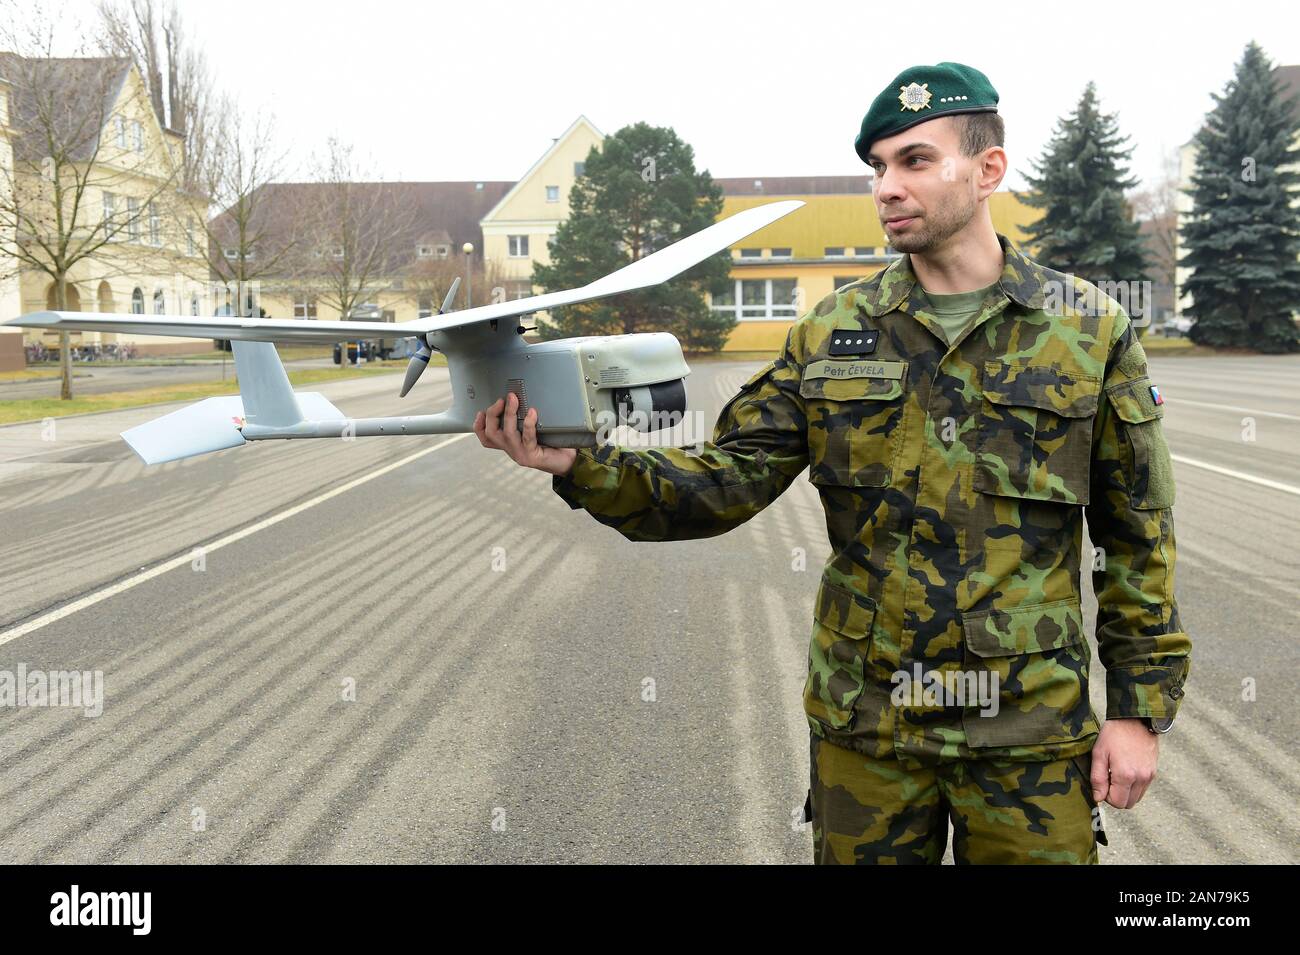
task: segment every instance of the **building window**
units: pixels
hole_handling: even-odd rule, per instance
[[[792,248],[788,247],[783,247],[779,248],[773,248],[771,251],[771,258],[778,258],[787,259],[792,257]]]
[[[797,280],[793,279],[734,280],[728,290],[720,294],[712,296],[711,305],[712,310],[731,314],[741,321],[752,320],[794,320],[797,316],[795,302],[797,291]]]
[[[545,187],[545,189],[547,202],[559,202],[559,186],[549,185]]]
[[[124,118],[120,115],[114,117],[114,127],[116,142],[118,147],[125,150],[127,147],[127,142],[126,127]]]
[[[234,248],[225,248],[222,253],[227,260],[238,260],[238,249]]]
[[[345,251],[342,245],[338,246],[334,246],[332,252],[333,258],[338,259],[344,258]]]
[[[317,304],[315,298],[308,296],[303,296],[295,300],[294,305],[294,317],[298,319],[311,320],[317,320]]]
[[[140,225],[139,204],[137,199],[133,197],[128,197],[127,201],[128,229],[128,235],[129,241],[136,242],[140,241]]]
[[[575,161],[573,165],[574,174],[575,178],[581,177],[585,175],[585,161]]]
[[[161,246],[161,219],[155,203],[151,201],[148,206],[150,244],[156,246]]]
[[[475,191],[482,191],[485,185],[481,182],[475,182]]]
[[[143,126],[137,121],[133,121],[132,126],[132,130],[134,149],[138,154],[144,152],[144,145]]]
[[[761,249],[757,248],[742,248],[740,251],[740,256],[742,259],[761,258]]]
[[[417,318],[422,319],[431,317],[433,313],[432,298],[425,296],[418,299],[417,308]]]
[[[845,256],[845,247],[824,247],[824,256],[828,258],[843,257]]]
[[[111,234],[112,224],[115,214],[115,198],[113,194],[108,192],[102,192],[103,222],[106,232]]]
[[[165,314],[165,297],[162,289],[157,289],[153,295],[154,313],[158,315]]]
[[[197,247],[195,235],[196,226],[194,218],[190,218],[187,223],[186,240],[187,238],[187,255],[191,257],[195,256],[197,251]]]
[[[509,257],[520,258],[529,256],[529,237],[525,235],[513,235],[508,237]]]
[[[200,316],[200,307],[199,298],[197,293],[192,293],[190,301],[190,312],[191,316]]]
[[[450,246],[446,245],[438,245],[435,250],[436,256],[441,259],[445,259],[449,257],[450,253]]]
[[[417,247],[417,256],[420,258],[428,258],[432,257],[434,253],[433,246],[427,245],[421,245]]]
[[[137,286],[132,293],[132,299],[131,310],[132,314],[144,314],[145,312],[143,291]]]

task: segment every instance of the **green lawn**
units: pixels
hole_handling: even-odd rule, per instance
[[[83,396],[66,401],[56,398],[9,400],[0,401],[0,425],[85,413],[125,409],[166,402],[186,401],[237,393],[237,381],[233,380],[220,382],[184,384]],[[406,366],[405,361],[371,363],[353,368],[316,368],[289,372],[290,381],[294,387],[392,373]]]

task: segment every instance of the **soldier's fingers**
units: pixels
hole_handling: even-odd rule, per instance
[[[1136,805],[1144,796],[1147,791],[1153,783],[1157,773],[1153,769],[1149,773],[1144,770],[1135,781],[1132,790],[1131,805]]]
[[[1106,801],[1116,808],[1123,809],[1132,808],[1132,790],[1133,780],[1130,776],[1113,768],[1110,782],[1108,795]]]
[[[480,411],[476,413],[476,415],[473,426],[473,430],[481,445],[486,448],[492,447],[487,440],[485,431],[486,423],[484,412]]]
[[[500,433],[500,428],[497,420],[501,413],[502,400],[499,399],[486,409],[484,413],[485,421],[485,434],[490,445],[497,449],[503,449]]]
[[[523,425],[522,444],[525,452],[530,458],[536,455],[538,448],[536,431],[537,413],[535,408],[530,408],[526,414]]]
[[[512,391],[507,396],[507,401],[502,418],[502,436],[506,449],[516,461],[520,461],[523,451],[516,419],[518,398]]]
[[[1099,747],[1093,748],[1090,772],[1090,782],[1095,802],[1100,802],[1107,797],[1109,786],[1109,754],[1106,749]]]

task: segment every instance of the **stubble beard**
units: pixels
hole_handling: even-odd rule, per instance
[[[963,194],[958,194],[943,202],[919,220],[921,224],[891,237],[887,228],[886,233],[894,250],[911,254],[928,252],[939,247],[969,224],[976,212],[976,204]]]

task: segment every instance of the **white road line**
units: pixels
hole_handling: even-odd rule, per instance
[[[1196,406],[1221,410],[1246,413],[1252,415],[1264,416],[1295,421],[1300,421],[1300,415],[1295,415],[1283,413],[1258,410],[1237,406],[1216,403],[1196,401],[1179,397],[1171,397],[1167,398],[1171,404]]]
[[[473,434],[469,432],[455,435],[433,446],[414,453],[247,527],[219,539],[203,548],[205,555],[243,539],[391,472],[459,440],[469,437]],[[19,625],[0,634],[1,646],[70,615],[137,586],[178,567],[192,563],[192,552],[147,568],[132,576]]]
[[[1300,487],[1295,486],[1245,473],[1176,454],[1171,454],[1171,458],[1177,462],[1241,480],[1246,482],[1300,496]]]

